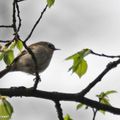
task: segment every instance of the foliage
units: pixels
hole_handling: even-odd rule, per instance
[[[108,90],[110,91],[102,92],[99,94],[95,96],[99,99],[99,102],[104,104],[109,105],[111,106],[110,101],[108,95],[116,93],[118,91],[112,90]],[[98,110],[102,113],[105,114],[105,111],[101,110]]]
[[[4,41],[0,40],[5,43],[7,43],[3,46],[0,45],[0,61],[3,60],[7,66],[10,66],[14,60],[14,49],[16,48],[21,52],[23,48],[23,44],[25,48],[27,48],[26,42],[31,36],[35,28],[42,18],[42,17],[45,12],[48,6],[50,9],[52,5],[53,6],[55,2],[55,0],[47,0],[47,4],[46,6],[41,13],[40,17],[39,18],[36,22],[27,38],[24,41],[20,40],[19,31],[21,26],[21,22],[20,13],[18,2],[21,2],[25,0],[14,0],[13,3],[13,13],[12,18],[13,16],[13,21],[12,25],[6,26],[2,25],[1,27],[3,28],[4,27],[9,28],[7,27],[13,28],[14,34],[13,33],[14,37],[15,38],[10,41]],[[94,52],[87,48],[86,48],[66,58],[66,60],[73,60],[73,64],[69,69],[69,71],[71,71],[79,76],[80,79],[87,71],[88,65],[86,60],[85,59],[86,56],[90,54],[93,54],[99,56],[110,58],[119,58],[120,60],[120,56],[111,56],[103,54],[99,54]],[[6,100],[6,97],[2,96],[0,96],[0,120],[10,120],[11,117],[13,113],[13,108],[11,104]],[[98,103],[101,103],[106,105],[111,106],[110,101],[108,95],[115,93],[117,92],[113,90],[109,90],[111,91],[102,92],[95,97],[97,97],[99,101]],[[79,103],[76,108],[78,110],[84,107],[86,108],[84,109],[88,109],[88,105],[87,103],[83,104],[84,103]],[[104,115],[105,113],[106,112],[102,110],[98,110],[97,107],[95,108],[91,106],[95,118],[96,114],[98,111],[103,113]],[[69,114],[67,114],[64,118],[64,120],[73,120]],[[111,69],[117,66],[119,63],[119,61],[114,61],[115,64],[111,68]],[[99,79],[100,81],[105,74]],[[107,73],[110,69],[106,70],[108,71],[104,71]],[[55,100],[54,97],[50,99],[53,100]],[[60,110],[62,114],[62,108],[60,108]],[[95,85],[91,87],[91,88],[95,86]],[[88,89],[89,91],[89,87],[88,85]],[[15,18],[18,17],[18,19]],[[63,117],[62,115],[61,119]],[[95,82],[97,83],[96,80]],[[28,91],[27,93],[29,93]],[[81,100],[80,102],[82,102]],[[37,77],[37,74],[36,75]],[[56,93],[57,95],[57,92]],[[72,99],[73,101],[73,98]]]
[[[52,7],[53,5],[55,1],[56,0],[47,0],[47,4],[50,9],[51,5]]]
[[[86,73],[88,65],[87,64],[86,60],[84,58],[88,55],[90,54],[90,49],[86,48],[87,49],[84,49],[76,53],[71,56],[67,57],[66,60],[71,60],[72,59],[73,60],[73,64],[72,67],[69,68],[69,71],[73,70],[72,71],[72,72],[77,74],[80,78]]]
[[[109,97],[108,95],[118,92],[114,90],[108,90],[110,91],[102,92],[99,94],[95,96],[99,99],[99,101],[100,103],[111,106],[110,102]],[[82,103],[79,103],[76,107],[77,111],[78,110],[84,107],[86,108],[84,109],[88,109],[88,106]],[[94,118],[96,115],[96,114],[98,111],[102,113],[103,114],[105,114],[106,111],[102,110],[98,110],[94,108],[92,108],[93,112],[94,116],[95,114]]]
[[[9,65],[13,62],[14,58],[14,55],[13,50],[7,49],[9,50],[6,50],[3,54],[3,59],[6,64]]]
[[[73,120],[68,113],[64,118],[64,120]]]
[[[78,110],[84,107],[86,108],[84,109],[88,109],[88,106],[84,104],[80,103],[76,106],[77,111]]]
[[[0,96],[0,120],[10,120],[11,117],[13,113],[13,108],[11,104],[6,100],[6,97],[2,96]]]
[[[16,40],[16,46],[20,52],[21,52],[23,48],[23,44],[21,40]]]
[[[23,48],[23,44],[21,40],[15,40],[12,42],[8,43],[4,46],[1,48],[0,55],[0,62],[2,59],[5,63],[5,64],[9,66],[13,61],[14,59],[14,49],[15,47],[21,52]]]

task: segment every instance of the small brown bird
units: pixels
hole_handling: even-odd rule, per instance
[[[37,42],[39,43],[35,43],[29,46],[30,50],[31,49],[35,56],[37,61],[38,67],[38,72],[40,73],[44,71],[48,66],[51,60],[53,53],[56,50],[60,50],[56,48],[55,47],[52,43],[46,42]],[[23,51],[22,51],[20,55],[16,57],[12,65],[1,71],[0,72],[0,78],[1,78],[9,72],[16,71],[20,71],[25,72],[31,74],[35,75],[33,74],[36,72],[35,68],[35,64],[31,55],[25,50]]]

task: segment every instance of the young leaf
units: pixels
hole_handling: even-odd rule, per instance
[[[98,95],[95,96],[98,97],[100,100],[104,98],[105,97],[106,97],[105,93],[103,92],[102,92]]]
[[[83,59],[82,59],[75,72],[79,77],[81,77],[86,73],[87,69],[87,62]]]
[[[117,91],[113,90],[109,90],[111,91],[106,91],[105,94],[106,96],[110,94],[117,93]]]
[[[73,60],[80,57],[80,56],[79,52],[76,53],[66,58],[65,60],[69,60],[73,59]],[[81,57],[82,59],[82,56]]]
[[[114,90],[109,90],[111,91],[102,92],[98,95],[95,95],[99,98],[99,102],[110,106],[112,105],[110,104],[108,95],[118,92]],[[104,115],[106,111],[102,110],[99,110],[99,112],[103,113]]]
[[[102,110],[99,110],[99,112],[101,112],[104,116],[106,112],[107,111]]]
[[[90,49],[86,48],[87,49],[84,49],[66,58],[66,60],[74,59],[75,58],[79,58],[77,57],[82,58],[83,58],[88,55],[90,54]]]
[[[104,98],[99,102],[110,106],[112,105],[109,103],[109,99],[105,98]]]
[[[82,108],[82,107],[85,105],[81,103],[79,104],[78,104],[76,108],[77,110]]]
[[[13,41],[11,45],[10,44],[10,49],[14,49],[16,45],[16,41],[14,39],[14,43]]]
[[[73,63],[72,67],[69,68],[69,72],[71,69],[74,74],[74,72],[80,77],[81,77],[86,73],[87,69],[87,63],[84,59],[84,57],[88,55],[89,53],[90,55],[90,49],[84,49],[81,51],[76,53],[71,56],[67,57],[66,60],[70,60],[73,59]]]
[[[55,0],[47,0],[47,4],[49,8],[54,4]]]
[[[0,103],[0,120],[10,120],[11,117],[13,112],[13,108],[11,104],[5,99],[7,98],[1,98]]]
[[[0,53],[0,62],[3,58],[4,54],[2,53]]]
[[[102,100],[102,99],[107,97],[108,99],[108,95],[115,93],[117,93],[117,91],[113,90],[109,90],[111,91],[102,92],[98,95],[96,95],[98,98]]]
[[[23,48],[23,44],[21,40],[16,40],[16,45],[20,52],[21,52]]]
[[[13,112],[13,108],[11,104],[5,99],[3,99],[4,106],[6,110],[6,111],[10,118],[11,118],[11,116]]]
[[[64,120],[73,120],[68,113],[64,118]]]
[[[2,49],[2,45],[0,43],[0,51]]]
[[[13,50],[6,50],[8,51],[4,52],[4,58],[3,56],[4,62],[8,65],[10,65],[12,63],[14,59],[14,55]]]

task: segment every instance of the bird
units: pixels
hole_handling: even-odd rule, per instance
[[[61,50],[56,48],[55,47],[52,43],[44,41],[39,41],[41,42],[34,43],[27,47],[30,48],[33,53],[35,57],[36,58],[38,71],[36,72],[40,73],[44,71],[49,65],[52,57],[55,50]],[[7,67],[1,71],[0,72],[0,78],[1,78],[9,72],[17,71],[21,71],[29,74],[35,75],[36,70],[35,63],[31,55],[27,50],[23,50],[14,60],[14,62],[8,67]]]

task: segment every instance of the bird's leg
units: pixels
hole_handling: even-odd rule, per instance
[[[33,90],[36,90],[39,82],[41,81],[41,79],[39,75],[38,75],[33,79],[35,82],[33,88],[32,86]]]

